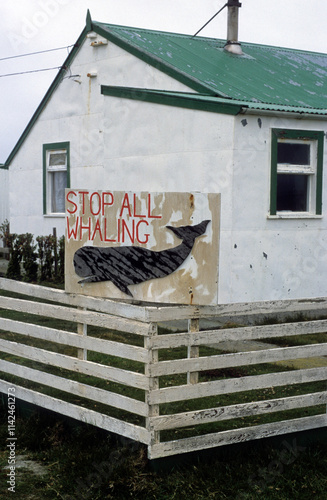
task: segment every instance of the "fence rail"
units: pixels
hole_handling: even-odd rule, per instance
[[[7,393],[9,387],[15,387],[16,397],[146,444],[151,459],[244,441],[326,426],[327,322],[327,298],[220,305],[215,307],[138,305],[110,300],[68,294],[62,291],[0,278],[0,392]],[[251,326],[223,324],[226,317],[251,315],[296,315],[315,312],[319,319],[301,320]],[[187,331],[174,333],[165,327],[178,320],[188,320]]]

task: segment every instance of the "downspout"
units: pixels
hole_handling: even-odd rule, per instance
[[[228,0],[227,6],[228,8],[227,34],[227,42],[224,47],[224,50],[236,55],[242,55],[243,53],[240,42],[238,40],[238,35],[239,13],[239,8],[243,5],[237,0]]]

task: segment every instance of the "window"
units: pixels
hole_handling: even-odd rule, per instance
[[[69,142],[64,143],[46,144],[43,147],[43,172],[44,198],[43,202],[44,214],[65,214],[65,188],[70,187],[69,170]]]
[[[303,216],[322,215],[322,177],[324,132],[315,131],[272,129],[271,177],[271,188],[270,215],[287,216]]]

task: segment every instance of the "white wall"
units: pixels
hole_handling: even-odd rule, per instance
[[[327,180],[326,171],[323,180],[323,216],[314,218],[281,219],[269,218],[271,129],[278,128],[327,131],[327,121],[271,117],[267,116],[240,116],[235,118],[235,139],[232,212],[233,218],[229,232],[220,234],[227,259],[221,269],[221,287],[220,300],[224,302],[295,298],[321,296],[327,296],[327,221],[326,217],[327,199]],[[327,169],[327,153],[325,141],[324,168]]]
[[[47,143],[70,142],[71,180],[71,187],[85,187],[85,184],[102,189],[104,181],[110,184],[114,181],[111,172],[111,165],[107,165],[105,143],[111,135],[117,152],[118,144],[123,146],[129,133],[141,133],[134,129],[130,132],[126,122],[127,113],[125,103],[117,120],[113,121],[111,115],[116,113],[117,101],[112,104],[113,109],[108,109],[108,116],[103,112],[107,99],[100,92],[100,85],[142,86],[181,91],[188,88],[154,68],[130,55],[112,44],[95,48],[90,45],[92,40],[86,39],[66,76],[54,93],[10,165],[10,220],[12,231],[17,233],[30,232],[36,235],[50,234],[55,226],[58,235],[65,233],[65,217],[43,216],[42,146]],[[96,78],[90,78],[86,75],[94,71],[98,72]],[[120,162],[114,172],[114,178],[119,176]],[[120,161],[124,165],[124,157]]]
[[[9,190],[9,177],[8,170],[0,168],[0,226],[5,220],[9,220],[9,198],[8,194]],[[0,246],[3,246],[3,243],[0,238]]]

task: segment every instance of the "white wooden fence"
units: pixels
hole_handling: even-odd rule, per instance
[[[147,445],[150,459],[326,426],[326,403],[327,345],[326,341],[327,319],[323,319],[257,326],[214,327],[207,319],[260,314],[265,316],[311,312],[327,317],[327,299],[283,301],[220,305],[216,307],[138,305],[69,294],[62,291],[0,278],[0,392],[6,393],[13,386],[17,398],[122,435]],[[185,319],[188,325],[184,332],[176,333],[162,329],[165,323]],[[57,328],[45,326],[50,317],[59,321]],[[21,312],[19,320],[10,319],[8,311]],[[285,345],[285,337],[298,340],[298,345]],[[12,298],[10,292],[24,294],[28,298]],[[200,328],[202,320],[206,321],[204,330]],[[270,344],[261,344],[269,339]]]

